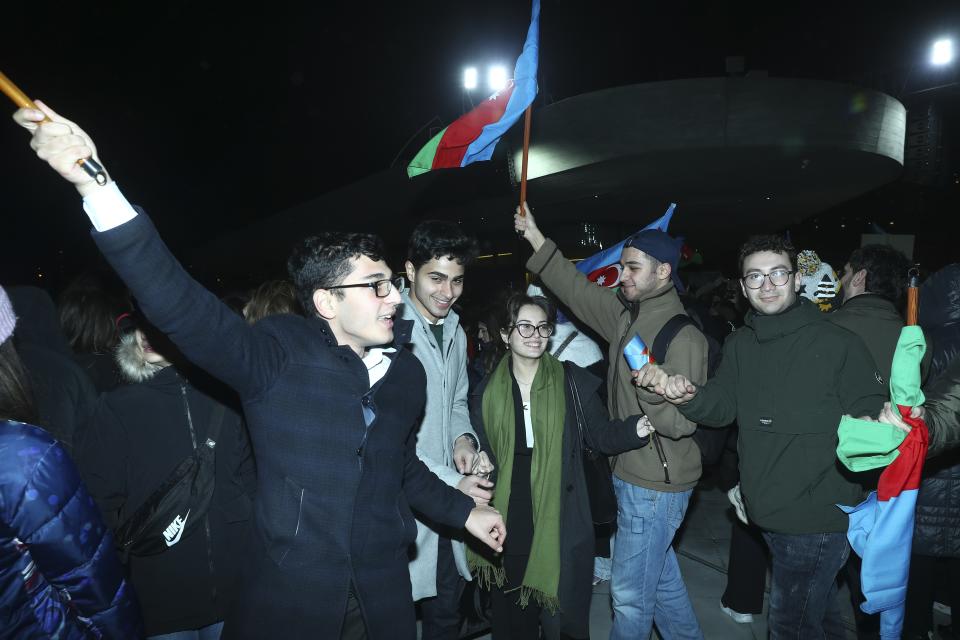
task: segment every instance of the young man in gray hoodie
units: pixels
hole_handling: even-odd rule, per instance
[[[413,321],[414,327],[409,347],[422,364],[427,375],[426,406],[417,436],[417,455],[429,469],[449,485],[459,489],[479,505],[490,502],[492,483],[472,474],[478,454],[477,439],[469,420],[466,337],[453,306],[463,291],[465,270],[476,254],[476,242],[452,222],[428,220],[420,223],[410,236],[405,271],[410,290],[402,292],[402,318]],[[470,579],[462,538],[452,530],[419,517],[417,521],[416,555],[409,564],[414,600],[421,602],[423,640],[457,640],[462,622],[458,606],[464,580]]]

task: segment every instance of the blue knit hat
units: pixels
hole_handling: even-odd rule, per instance
[[[0,344],[6,341],[13,333],[16,322],[16,316],[9,298],[5,290],[0,286]]]

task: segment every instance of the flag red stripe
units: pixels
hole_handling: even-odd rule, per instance
[[[484,127],[489,124],[497,121],[502,117],[514,88],[512,79],[503,90],[488,98],[472,110],[449,125],[438,147],[432,163],[432,169],[460,167],[468,147],[480,134]]]
[[[878,501],[886,501],[893,497],[898,496],[904,491],[919,489],[924,461],[927,453],[929,435],[927,427],[923,420],[910,417],[910,408],[898,405],[901,415],[906,423],[911,426],[911,431],[898,448],[900,453],[894,461],[886,467],[880,477],[877,492]]]

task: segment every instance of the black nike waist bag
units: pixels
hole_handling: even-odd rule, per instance
[[[133,513],[114,531],[116,547],[122,560],[126,562],[129,556],[149,556],[164,552],[195,532],[204,520],[214,493],[215,481],[215,447],[224,412],[222,404],[214,407],[212,423],[207,439],[196,448],[193,453],[182,460],[170,474]]]

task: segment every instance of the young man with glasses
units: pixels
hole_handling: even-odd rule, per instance
[[[408,347],[423,365],[427,379],[426,407],[417,432],[416,454],[426,466],[449,486],[456,488],[480,505],[490,503],[492,483],[472,474],[478,458],[478,441],[469,418],[466,337],[454,306],[463,292],[465,271],[477,252],[475,240],[469,237],[454,222],[427,220],[417,225],[410,237],[405,268],[410,288],[402,293],[401,317],[413,325]],[[416,552],[409,565],[414,600],[419,601],[422,617],[422,639],[427,640],[457,640],[462,624],[459,603],[465,580],[471,579],[461,533],[421,516],[417,521]]]
[[[773,572],[768,626],[771,638],[845,638],[835,596],[837,575],[850,553],[846,535],[849,519],[836,505],[858,505],[863,490],[836,460],[837,429],[842,415],[877,416],[887,391],[868,351],[856,335],[829,322],[814,304],[799,295],[794,248],[779,236],[755,236],[740,249],[741,289],[753,309],[745,317],[745,326],[730,335],[724,343],[723,358],[715,376],[704,386],[657,365],[646,365],[637,376],[637,385],[661,395],[690,419],[704,425],[723,426],[737,420],[739,428],[740,487],[748,518],[761,529],[772,556]]]
[[[535,252],[526,265],[558,299],[609,343],[608,404],[610,418],[621,419],[645,413],[655,430],[647,445],[617,456],[613,469],[618,505],[618,527],[612,560],[611,591],[614,613],[611,639],[648,638],[654,623],[664,636],[675,638],[703,638],[671,543],[682,522],[693,490],[701,475],[701,454],[692,436],[697,426],[659,396],[635,386],[622,350],[637,335],[649,348],[668,320],[685,312],[677,292],[683,290],[676,270],[682,243],[657,229],[638,232],[626,241],[620,259],[619,290],[597,286],[562,256],[555,243],[544,237],[528,208],[523,216],[515,215],[515,227],[530,243]],[[664,368],[703,383],[707,378],[708,345],[702,333],[689,325],[678,331],[666,353]]]
[[[224,626],[223,638],[416,638],[416,626],[408,572],[408,550],[417,533],[411,508],[453,529],[464,528],[498,551],[506,534],[501,515],[442,483],[415,455],[415,432],[425,401],[425,376],[421,364],[402,346],[409,340],[410,324],[394,320],[401,297],[376,235],[328,232],[303,240],[288,260],[288,270],[308,317],[276,314],[251,326],[190,277],[169,252],[146,215],[133,209],[112,181],[100,186],[78,166],[78,161],[95,155],[95,146],[81,129],[43,106],[43,112],[23,108],[14,115],[18,124],[33,132],[32,148],[81,193],[100,250],[129,287],[147,317],[176,344],[187,358],[234,388],[243,402],[257,464],[257,493],[254,505],[256,549],[247,560],[244,579]]]

